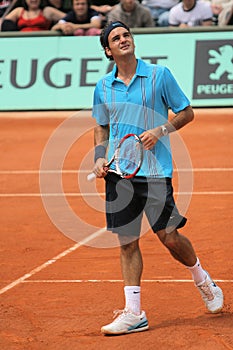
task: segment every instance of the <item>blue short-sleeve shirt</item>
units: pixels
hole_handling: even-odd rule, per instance
[[[98,125],[110,125],[109,147],[108,158],[110,159],[120,139],[128,133],[134,133],[139,135],[144,131],[154,128],[167,122],[169,107],[175,114],[190,105],[190,102],[181,89],[168,68],[163,66],[150,64],[140,59],[137,59],[137,66],[135,75],[127,87],[122,81],[116,77],[117,69],[116,64],[112,71],[99,80],[95,88],[93,106],[93,115]],[[144,158],[142,166],[137,176],[158,177],[172,177],[172,159],[169,135],[161,138],[152,150],[144,151]]]

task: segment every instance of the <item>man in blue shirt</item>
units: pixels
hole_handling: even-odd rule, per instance
[[[194,116],[189,101],[180,88],[172,74],[167,68],[157,65],[151,65],[135,57],[135,44],[129,28],[123,22],[112,22],[103,29],[100,39],[107,58],[116,62],[113,71],[106,75],[97,83],[94,94],[93,115],[97,123],[94,134],[95,150],[95,164],[93,170],[97,178],[105,178],[106,184],[106,206],[107,228],[118,235],[121,249],[121,265],[124,282],[125,308],[113,322],[101,328],[102,334],[123,334],[147,330],[149,326],[145,311],[141,311],[140,286],[143,264],[139,244],[142,216],[144,211],[152,229],[173,257],[188,268],[208,310],[213,313],[220,312],[223,306],[223,292],[212,280],[207,272],[203,270],[190,241],[176,230],[185,225],[187,219],[178,212],[173,196],[172,179],[172,158],[168,134],[181,128],[193,120]],[[129,132],[138,134],[142,141],[144,149],[144,161],[141,169],[133,179],[127,180],[123,179],[116,174],[113,167],[106,171],[106,148],[109,147],[108,157],[110,159],[120,138]],[[176,114],[172,119],[168,122],[168,107]]]

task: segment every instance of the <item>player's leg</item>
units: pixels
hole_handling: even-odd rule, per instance
[[[221,288],[217,286],[206,271],[202,267],[198,258],[197,258],[191,243],[186,237],[178,233],[179,232],[175,229],[169,233],[164,230],[157,232],[157,234],[160,240],[169,251],[173,257],[187,267],[191,273],[195,284],[201,295],[203,300],[205,303],[208,310],[213,313],[217,313],[221,311],[223,307],[223,294]]]
[[[194,266],[196,262],[197,258],[192,245],[188,238],[182,235],[175,229],[174,228],[172,232],[167,233],[166,229],[156,232],[158,237],[163,244],[169,251],[174,258],[183,264],[187,266]]]
[[[223,304],[223,295],[221,290],[211,279],[207,272],[202,267],[197,257],[193,247],[189,239],[179,233],[177,229],[184,227],[186,223],[186,219],[179,212],[174,202],[172,184],[170,179],[166,179],[166,189],[162,188],[160,192],[164,191],[166,195],[159,204],[160,196],[156,196],[156,193],[158,186],[151,185],[149,194],[151,199],[146,206],[146,214],[153,230],[157,235],[160,240],[169,251],[173,257],[188,268],[192,275],[194,282],[200,293],[209,311],[216,313],[222,310]],[[159,212],[159,217],[155,217],[157,212]]]
[[[107,225],[113,232],[118,234],[120,246],[120,257],[123,280],[124,280],[125,306],[118,316],[113,322],[101,328],[102,333],[107,334],[123,334],[147,330],[149,327],[145,312],[141,310],[140,299],[141,291],[140,282],[142,273],[143,265],[141,253],[139,245],[139,239],[142,216],[143,208],[143,203],[135,197],[134,186],[128,181],[120,180],[114,175],[108,174],[107,179],[106,190],[108,203],[107,206]],[[127,233],[133,232],[133,236]]]
[[[121,266],[123,279],[126,286],[140,286],[141,277],[143,268],[143,263],[140,249],[139,244],[139,240],[134,237],[129,238],[129,236],[123,236],[119,235],[120,249],[121,251],[120,255],[121,261]]]
[[[146,330],[149,328],[148,323],[145,312],[141,310],[141,289],[140,284],[142,271],[143,267],[143,263],[140,249],[139,244],[139,240],[134,237],[129,241],[129,236],[123,236],[119,235],[120,246],[121,252],[120,256],[121,258],[121,263],[122,273],[124,281],[125,306],[124,310],[120,311],[118,317],[111,323],[101,328],[102,333],[107,334],[124,334],[133,332],[137,332]]]

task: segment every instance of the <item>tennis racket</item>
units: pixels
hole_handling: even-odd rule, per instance
[[[109,171],[113,172],[117,174],[123,178],[128,179],[133,178],[137,174],[141,167],[143,160],[143,147],[142,142],[139,136],[131,133],[124,136],[120,141],[115,151],[113,156],[109,162],[105,166],[105,171]],[[96,174],[92,173],[87,176],[88,181],[91,181],[96,178]],[[110,169],[111,164],[115,163],[115,170]]]

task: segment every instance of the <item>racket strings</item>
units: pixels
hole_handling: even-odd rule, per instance
[[[116,159],[116,165],[118,169],[119,172],[123,174],[131,174],[135,172],[138,167],[139,167],[142,159],[142,146],[140,142],[136,139],[134,137],[130,137],[130,138],[125,139],[120,146],[118,150],[118,153]]]

